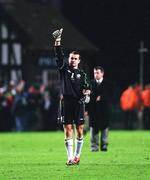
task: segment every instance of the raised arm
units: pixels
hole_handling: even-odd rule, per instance
[[[52,33],[52,35],[54,39],[54,49],[55,55],[57,59],[56,61],[57,63],[58,68],[61,69],[63,67],[64,63],[64,55],[61,44],[61,40],[63,29],[62,27],[60,30],[57,30]]]

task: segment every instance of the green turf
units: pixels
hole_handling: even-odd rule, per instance
[[[66,153],[64,145],[64,139],[63,132],[31,133],[0,133],[0,180],[35,180],[33,179],[42,180],[72,180],[76,179],[80,180],[150,180],[150,131],[110,131],[109,138],[109,146],[107,152],[90,152],[89,133],[85,136],[84,141],[85,139],[82,153],[80,165],[76,166],[66,167],[65,163],[66,161]]]

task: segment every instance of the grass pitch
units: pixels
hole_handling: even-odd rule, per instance
[[[66,159],[66,152],[64,144],[64,137],[63,132],[52,132],[18,133],[0,133],[0,180],[69,180],[129,180],[150,180],[150,131],[109,131],[109,144],[107,152],[90,152],[90,140],[89,133],[85,136],[83,149],[81,157],[81,161],[80,165],[72,166],[68,167],[65,165]]]

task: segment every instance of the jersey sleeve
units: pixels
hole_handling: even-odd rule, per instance
[[[83,76],[83,89],[90,89],[91,91],[91,84],[89,79],[87,75],[84,71],[81,71]]]
[[[56,62],[59,69],[62,69],[63,68],[65,63],[64,60],[64,55],[63,51],[62,46],[54,46],[54,51],[56,59]]]

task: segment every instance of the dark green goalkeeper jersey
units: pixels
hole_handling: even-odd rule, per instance
[[[73,98],[80,99],[83,97],[83,89],[90,89],[89,79],[87,78],[87,74],[82,70],[78,69],[74,69],[69,66],[67,62],[65,62],[64,57],[63,51],[61,46],[56,46],[55,48],[54,46],[55,54],[56,58],[57,56],[57,61],[56,59],[57,64],[60,74],[61,92],[62,93],[64,97],[69,98],[69,97]]]

